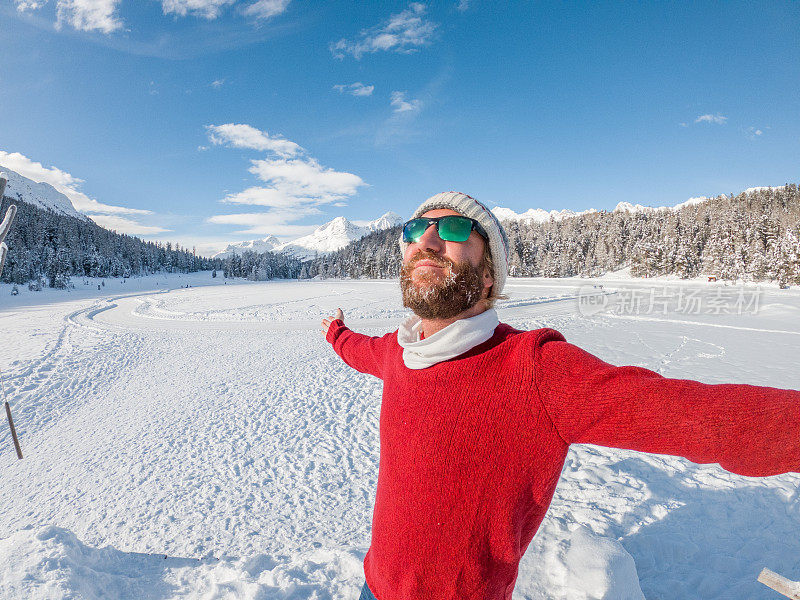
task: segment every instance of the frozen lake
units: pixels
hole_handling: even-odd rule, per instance
[[[26,458],[16,460],[5,420],[0,427],[0,596],[7,598],[356,598],[363,579],[361,561],[369,543],[372,503],[377,477],[380,380],[353,371],[339,360],[319,332],[319,320],[341,306],[349,328],[376,336],[394,330],[404,315],[397,281],[228,282],[202,274],[110,281],[98,291],[94,282],[71,291],[9,294],[9,286],[0,286],[0,322],[6,343],[0,348],[0,366]],[[754,581],[763,566],[800,580],[800,474],[758,479],[732,475],[713,465],[695,465],[683,459],[587,446],[572,447],[550,511],[522,563],[514,599],[655,598],[664,599],[777,598],[777,594]],[[510,279],[498,310],[501,320],[521,329],[556,328],[571,342],[616,365],[641,365],[668,377],[800,389],[800,294],[796,289],[612,278],[591,280]]]

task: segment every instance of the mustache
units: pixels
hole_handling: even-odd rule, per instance
[[[406,264],[406,268],[411,269],[419,262],[423,260],[428,260],[434,263],[438,266],[445,267],[454,267],[455,263],[451,260],[429,251],[421,250],[414,255]]]

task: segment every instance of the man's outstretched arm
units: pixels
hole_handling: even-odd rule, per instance
[[[332,344],[333,348],[346,364],[359,371],[383,378],[383,367],[388,347],[391,339],[396,333],[391,333],[381,337],[373,337],[353,332],[344,325],[344,315],[339,307],[334,315],[326,317],[322,320],[322,330],[328,342]]]
[[[697,463],[718,463],[727,470],[747,476],[765,476],[788,472],[800,472],[800,391],[736,384],[706,384],[691,380],[669,379],[647,369],[632,366],[616,367],[565,341],[558,334],[553,338],[537,345],[537,385],[539,397],[558,432],[567,443],[585,443],[681,456]]]

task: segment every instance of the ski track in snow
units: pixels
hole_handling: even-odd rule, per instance
[[[380,381],[344,366],[321,337],[319,321],[340,305],[350,328],[375,335],[394,330],[404,314],[394,280],[242,283],[121,294],[41,307],[0,308],[0,321],[20,344],[13,354],[2,354],[4,385],[12,405],[25,459],[16,461],[7,427],[0,428],[0,511],[0,596],[12,598],[356,598],[363,576],[360,564],[369,542],[371,510],[377,476]],[[800,574],[800,476],[792,474],[762,479],[739,477],[712,465],[695,465],[679,458],[586,446],[572,447],[550,510],[522,563],[514,599],[665,598],[772,598],[775,594],[754,580],[763,565],[789,576]],[[638,364],[668,376],[800,389],[797,369],[800,297],[795,291],[767,290],[759,313],[739,315],[581,315],[578,310],[580,280],[511,280],[499,309],[501,320],[523,329],[553,326],[573,342],[613,364]],[[642,283],[604,281],[608,295]]]

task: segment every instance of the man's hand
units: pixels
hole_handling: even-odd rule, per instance
[[[323,334],[327,337],[328,329],[329,331],[330,326],[334,320],[344,320],[344,316],[342,310],[338,307],[334,316],[325,317],[322,321],[322,330]]]

